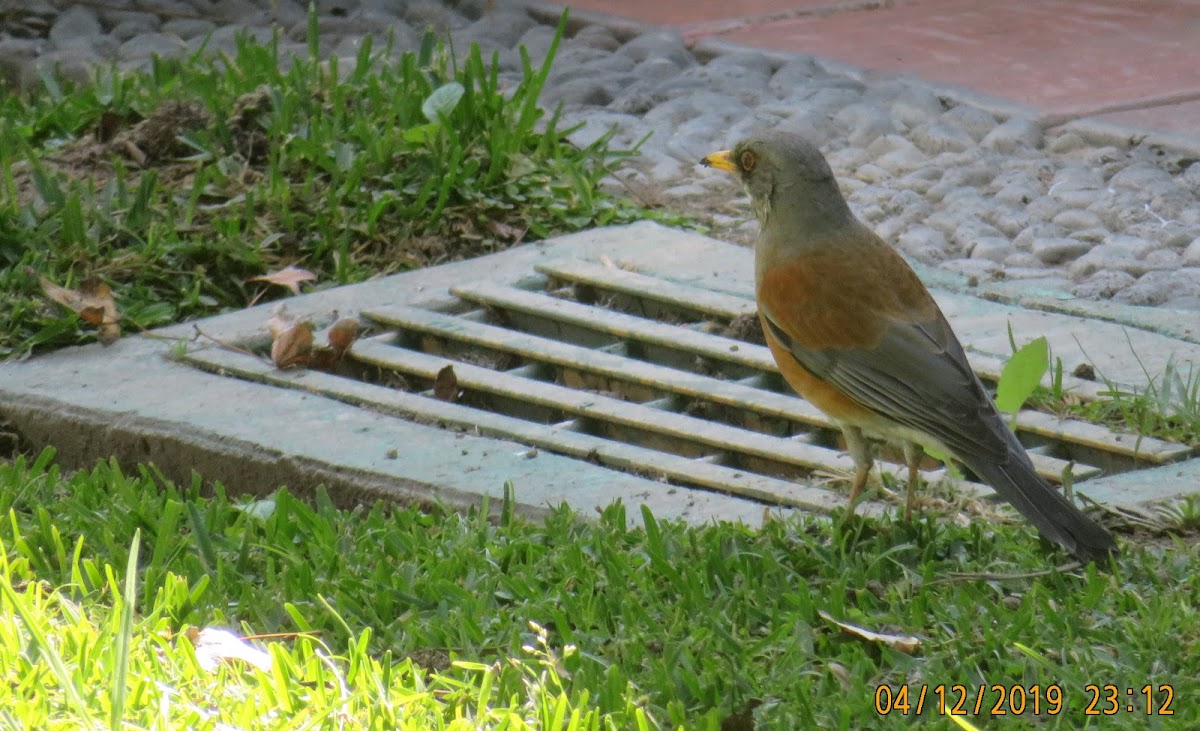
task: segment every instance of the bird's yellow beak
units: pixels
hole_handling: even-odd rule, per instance
[[[700,164],[705,166],[719,169],[728,172],[733,173],[737,172],[737,168],[734,162],[732,150],[723,150],[711,154],[701,159]]]

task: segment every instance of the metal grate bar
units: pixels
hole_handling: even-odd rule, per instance
[[[1151,438],[1137,439],[1088,422],[1063,418],[1033,410],[1022,410],[1017,417],[1018,430],[1044,438],[1081,446],[1088,456],[1117,455],[1147,464],[1163,464],[1187,458],[1196,451],[1186,446]],[[658,288],[651,283],[659,281],[647,276],[573,260],[562,260],[540,264],[539,271],[564,280],[585,282],[590,286],[635,294],[643,287],[645,297],[667,297],[674,306],[683,307],[690,296],[701,302],[696,312],[728,319],[754,311],[753,303],[742,298],[669,282]],[[736,362],[774,373],[779,372],[768,351],[761,346],[742,344],[737,353]],[[1006,361],[977,353],[969,353],[972,368],[984,379],[994,382],[998,379]],[[1064,375],[1064,389],[1085,400],[1099,398],[1109,387],[1093,382]],[[690,347],[712,359],[735,360],[721,350],[732,340],[698,333],[701,337]],[[639,318],[621,315],[626,320],[614,319],[608,332],[631,331],[631,337],[645,338],[634,324]],[[668,343],[679,346],[690,339],[691,333],[681,328],[674,328],[680,335]],[[509,305],[493,300],[492,306],[521,307],[528,305],[528,301],[514,302]],[[497,289],[493,285],[483,292],[470,292],[468,296],[491,294]],[[559,317],[558,309],[548,309],[541,313],[548,317]],[[609,328],[608,321],[599,321],[597,328]],[[578,318],[580,313],[568,309],[571,318]],[[752,366],[756,362],[765,362],[766,367]],[[653,338],[660,337],[655,329]]]
[[[678,484],[703,488],[780,506],[827,512],[845,505],[845,496],[832,491],[734,469],[705,460],[690,459],[603,438],[481,410],[412,393],[314,371],[280,371],[261,359],[226,350],[210,349],[184,355],[182,360],[209,371],[282,387],[297,389],[406,418],[434,423],[490,437],[516,441],[526,445],[575,458],[592,461],[609,468],[668,479]],[[865,503],[860,507],[864,512],[878,514],[883,506]]]
[[[676,308],[730,321],[738,317],[756,312],[756,306],[750,299],[713,291],[698,287],[669,282],[615,268],[606,267],[579,260],[562,259],[541,263],[535,267],[538,271],[559,280],[584,284],[591,287],[619,292],[626,295],[665,302]],[[994,383],[999,380],[1005,360],[978,353],[968,353],[972,367],[983,380]],[[1096,400],[1109,389],[1105,385],[1064,374],[1063,389],[1083,399]],[[688,302],[694,299],[695,304],[689,307]]]
[[[657,301],[679,309],[707,316],[731,320],[739,316],[754,315],[757,310],[754,301],[740,297],[692,286],[683,285],[617,268],[607,267],[579,260],[562,259],[536,265],[536,270],[549,276],[569,282],[584,284],[638,298]]]
[[[724,451],[737,451],[765,459],[809,469],[852,470],[853,464],[839,451],[727,426],[723,424],[629,402],[608,396],[527,379],[465,363],[453,363],[458,386],[469,391],[478,391],[506,398],[518,399],[579,417],[600,420],[606,423],[632,429],[649,431],[668,437],[671,441],[691,443]],[[386,345],[378,339],[357,342],[351,352],[356,360],[430,380],[448,363],[445,358]]]
[[[743,410],[752,409],[762,416],[782,418],[801,424],[828,429],[837,428],[830,420],[809,403],[793,396],[761,390],[701,375],[629,359],[536,336],[417,309],[392,307],[363,313],[384,324],[513,354],[577,371],[596,373],[608,378],[635,382],[651,392],[669,393]],[[1040,475],[1058,484],[1068,466],[1075,481],[1081,481],[1100,474],[1100,470],[1089,465],[1075,464],[1051,456],[1034,454],[1031,458]],[[700,335],[686,330],[674,329],[685,334]],[[574,385],[569,377],[563,377],[569,387]]]
[[[759,371],[778,373],[778,368],[769,350],[765,347],[729,338],[695,331],[687,328],[599,308],[488,282],[476,282],[451,288],[453,294],[468,301],[605,333],[623,339],[628,339],[735,364]]]

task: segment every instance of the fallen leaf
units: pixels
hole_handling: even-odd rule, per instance
[[[329,346],[334,352],[336,360],[341,360],[357,338],[359,329],[359,322],[356,318],[348,317],[343,317],[334,322],[327,332],[327,341]]]
[[[528,227],[523,228],[515,226],[499,221],[491,221],[489,225],[492,231],[496,236],[506,239],[515,244],[520,242],[525,236],[528,231]]]
[[[48,298],[79,315],[84,322],[97,327],[100,342],[105,345],[110,345],[120,337],[119,315],[110,288],[96,277],[89,277],[81,282],[78,290],[73,290],[58,286],[44,277],[39,277],[39,283]]]
[[[281,286],[288,288],[295,294],[300,294],[300,284],[307,281],[314,281],[318,278],[313,272],[293,266],[289,266],[281,270],[260,276],[252,277],[249,281],[258,281]]]
[[[223,661],[240,660],[265,672],[269,672],[273,664],[270,654],[252,645],[238,635],[228,630],[217,628],[207,628],[197,631],[193,628],[187,635],[193,643],[197,660],[203,669],[209,672],[215,672]]]
[[[437,398],[444,401],[453,402],[458,397],[458,384],[457,377],[452,365],[447,365],[438,372],[433,384],[433,395]]]
[[[867,641],[880,643],[906,654],[913,654],[922,647],[920,639],[914,636],[892,635],[876,632],[854,625],[838,621],[824,611],[819,611],[818,614],[827,621],[837,626],[846,633]]]
[[[306,321],[291,323],[293,324],[275,335],[271,349],[271,359],[277,368],[282,369],[307,366],[311,358],[313,349],[313,325]]]

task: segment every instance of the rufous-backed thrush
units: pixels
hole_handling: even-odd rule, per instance
[[[840,425],[856,468],[851,490],[851,511],[873,467],[870,439],[902,444],[909,469],[906,517],[910,517],[923,447],[953,456],[991,486],[1045,534],[1085,561],[1101,560],[1118,552],[1114,538],[1038,475],[1025,450],[1000,415],[969,363],[962,347],[933,298],[901,256],[852,214],[825,159],[815,146],[793,134],[773,130],[742,141],[733,149],[709,154],[700,163],[736,174],[746,187],[761,228],[755,247],[755,274],[758,311],[765,338],[786,382]]]

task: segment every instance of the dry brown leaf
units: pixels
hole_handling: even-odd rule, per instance
[[[78,290],[73,290],[58,286],[44,277],[39,277],[40,285],[48,298],[79,315],[84,322],[97,327],[99,338],[103,345],[110,345],[120,337],[121,332],[119,322],[120,318],[110,288],[96,277],[89,277],[81,282]]]
[[[197,660],[203,669],[209,672],[215,672],[223,661],[240,660],[268,673],[273,665],[270,654],[252,645],[238,635],[228,630],[210,627],[199,630],[193,628],[187,633],[194,646]]]
[[[499,237],[505,239],[514,244],[519,243],[525,236],[528,231],[528,227],[523,228],[515,226],[499,221],[491,221],[489,225],[493,233]]]
[[[875,642],[883,644],[905,654],[913,654],[922,647],[920,639],[914,636],[892,635],[876,632],[854,625],[838,621],[824,611],[818,611],[819,615],[827,621],[839,627],[844,632],[870,642]]]
[[[334,322],[327,332],[327,341],[330,348],[334,351],[335,359],[340,361],[358,337],[359,322],[356,318],[348,317],[343,317]]]
[[[300,294],[300,284],[307,281],[314,281],[318,278],[313,272],[293,266],[289,266],[281,270],[257,277],[252,277],[249,281],[253,282],[257,281],[286,287],[296,294]]]
[[[459,393],[457,377],[452,365],[447,365],[438,372],[433,384],[433,395],[440,400],[451,402],[455,401]]]
[[[306,367],[311,359],[313,348],[313,325],[306,321],[293,323],[288,327],[275,335],[271,349],[271,358],[275,366],[281,370],[294,367]]]

